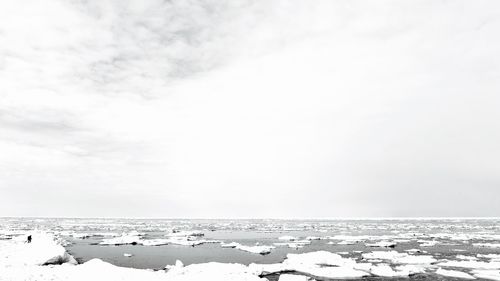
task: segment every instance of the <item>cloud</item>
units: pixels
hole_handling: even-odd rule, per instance
[[[123,216],[182,217],[332,217],[341,216],[498,215],[499,210],[489,198],[496,198],[498,185],[499,99],[498,15],[484,2],[387,1],[372,3],[357,1],[239,1],[233,4],[216,1],[55,1],[0,4],[0,81],[0,153],[1,212],[10,215]],[[38,190],[44,191],[40,197],[29,197]],[[490,208],[478,208],[489,202]]]

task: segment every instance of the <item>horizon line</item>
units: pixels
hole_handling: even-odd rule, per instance
[[[68,216],[0,216],[3,219],[19,218],[32,219],[117,219],[158,220],[477,220],[500,219],[500,216],[464,216],[460,217],[446,216],[438,216],[434,217],[430,216],[418,217],[322,217],[310,218],[274,217],[276,218],[268,217],[234,217],[232,218],[228,217],[224,218],[218,217],[191,217],[193,218],[185,217],[115,217],[111,216],[107,217],[100,217]]]

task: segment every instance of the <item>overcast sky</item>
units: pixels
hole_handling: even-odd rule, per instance
[[[136,1],[110,0],[0,1],[0,216],[159,217],[270,217],[279,218],[441,216],[500,216],[500,1],[461,1],[412,0],[376,1],[243,0],[231,1],[209,0]]]

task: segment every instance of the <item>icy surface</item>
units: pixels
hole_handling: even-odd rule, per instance
[[[0,267],[39,265],[60,264],[64,263],[77,264],[74,258],[66,252],[65,248],[59,243],[53,235],[41,232],[31,232],[26,235],[21,235],[9,240],[1,241],[0,239]],[[32,243],[26,243],[27,235],[32,235]]]
[[[416,275],[419,280],[450,280],[473,278],[484,280],[500,280],[500,254],[496,245],[500,244],[500,220],[421,220],[311,221],[241,220],[232,221],[202,220],[198,221],[180,220],[47,219],[0,219],[0,280],[78,280],[82,276],[98,280],[96,276],[85,270],[107,270],[111,280],[152,280],[170,278],[201,278],[200,271],[205,271],[214,278],[244,278],[241,280],[259,280],[263,276],[275,281],[281,278],[306,278],[318,280],[335,279],[352,279],[361,280],[366,277],[375,277],[379,280],[405,278]],[[132,269],[123,267],[151,268],[158,271]],[[25,243],[28,234],[32,234],[33,243]],[[81,264],[72,266],[75,261],[68,252],[75,256]],[[212,269],[220,271],[220,275],[209,273]]]
[[[444,276],[457,278],[464,279],[477,279],[471,275],[467,273],[454,270],[447,270],[439,268],[436,272],[436,274]]]

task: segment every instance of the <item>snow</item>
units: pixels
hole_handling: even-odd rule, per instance
[[[140,244],[142,239],[139,235],[133,234],[126,234],[121,236],[107,239],[105,239],[98,244],[103,245],[121,245],[132,244],[130,245]]]
[[[256,274],[266,274],[293,271],[302,274],[310,276],[317,279],[332,278],[360,278],[364,276],[369,276],[370,274],[364,271],[355,268],[356,264],[356,261],[352,259],[344,258],[337,254],[325,251],[316,251],[318,252],[313,252],[298,254],[288,254],[284,262],[280,264],[252,264],[248,267],[253,270]]]
[[[458,278],[465,279],[476,279],[476,278],[469,274],[464,272],[453,270],[447,270],[440,268],[435,272],[435,273],[442,276]]]
[[[409,272],[405,271],[396,271],[391,268],[388,264],[377,264],[379,265],[371,266],[369,269],[370,273],[377,276],[384,277],[405,277],[409,275]]]
[[[312,241],[315,240],[320,240],[323,238],[316,236],[309,236],[304,239],[306,240]]]
[[[475,277],[483,279],[494,280],[500,280],[500,270],[473,270],[472,273]]]
[[[500,243],[474,243],[473,246],[477,247],[481,247],[496,248],[500,248]]]
[[[500,260],[500,254],[477,254],[478,259],[479,258],[483,258],[495,260]]]
[[[232,242],[230,243],[221,243],[221,247],[226,248],[234,248],[239,250],[257,254],[265,255],[271,253],[272,249],[276,248],[273,246],[256,245],[254,246],[246,246],[236,242]]]
[[[379,247],[394,248],[397,244],[396,242],[386,241],[378,241],[380,242],[372,243],[366,243],[364,244],[368,247]]]
[[[500,262],[486,262],[470,260],[462,260],[460,261],[447,261],[441,262],[437,265],[443,267],[458,267],[462,268],[483,269],[500,269]]]
[[[288,241],[292,241],[297,240],[297,238],[293,236],[282,236],[277,239],[279,240]]]
[[[32,243],[25,243],[27,235],[20,236],[16,239],[6,240],[0,240],[0,267],[9,266],[44,265],[51,264],[59,264],[66,263],[77,264],[74,258],[66,252],[65,248],[60,244],[52,234],[40,232],[29,233],[32,237]]]
[[[357,243],[358,243],[358,241],[352,240],[343,240],[345,241],[341,241],[336,244],[341,245],[353,245]]]
[[[428,241],[426,240],[419,240],[416,242],[419,242],[421,247],[432,247],[438,244],[440,242],[433,240]]]
[[[283,274],[282,273],[279,277],[278,281],[307,281],[308,279],[308,277],[303,275]]]
[[[240,244],[236,242],[232,242],[230,243],[221,243],[221,245],[220,246],[224,248],[235,248],[240,245]]]
[[[252,253],[264,255],[271,253],[271,250],[275,248],[276,247],[270,246],[259,245],[251,246],[247,246],[239,244],[235,247],[236,249]]]
[[[139,243],[140,244],[144,246],[156,246],[167,245],[172,242],[169,240],[171,239],[150,239],[148,240],[142,240],[138,241]]]
[[[204,233],[201,231],[180,231],[176,232],[169,233],[165,236],[174,237],[199,237],[204,236]]]
[[[361,254],[364,259],[374,259],[389,260],[395,264],[430,264],[438,261],[433,257],[429,255],[410,255],[407,253],[402,253],[395,251],[373,251],[375,252]]]
[[[260,281],[265,280],[254,274],[254,272],[246,266],[241,264],[221,263],[209,262],[211,263],[195,264],[183,267],[177,266],[169,270],[166,275],[166,280],[179,281],[206,280],[224,280],[247,281]]]

